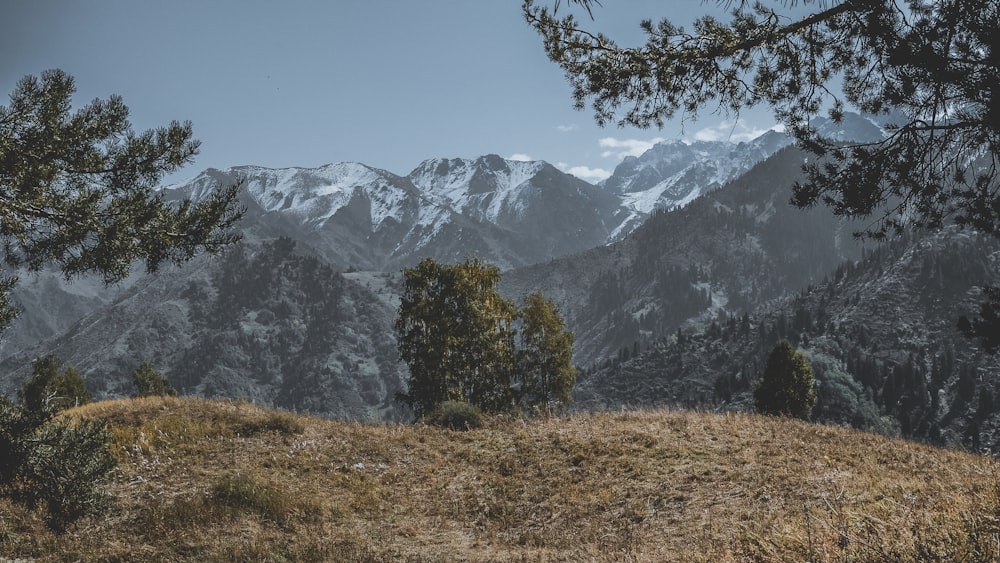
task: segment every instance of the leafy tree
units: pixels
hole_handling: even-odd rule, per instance
[[[20,79],[7,106],[0,106],[0,238],[4,263],[10,269],[25,268],[31,272],[53,263],[68,277],[90,272],[100,274],[107,284],[126,278],[134,262],[143,261],[147,270],[153,273],[163,262],[183,262],[202,250],[214,252],[239,238],[232,227],[244,212],[237,203],[238,185],[215,193],[199,202],[170,202],[155,188],[162,177],[191,161],[200,144],[192,138],[191,124],[174,122],[165,127],[136,134],[128,121],[128,110],[119,96],[95,100],[72,114],[70,108],[75,87],[73,78],[58,69]],[[18,279],[9,275],[0,282],[0,327],[9,323],[18,314],[9,294]]]
[[[83,516],[99,513],[108,507],[111,499],[103,489],[115,464],[108,448],[109,432],[101,421],[73,421],[56,415],[58,411],[52,402],[44,401],[36,409],[15,405],[5,398],[0,396],[0,493],[30,508],[40,505],[46,507],[46,521],[52,530],[61,531]]]
[[[465,401],[487,411],[503,410],[510,407],[513,401],[510,386],[514,350],[512,325],[516,316],[515,305],[500,295],[496,288],[500,278],[500,270],[477,259],[454,265],[442,265],[428,257],[413,268],[404,269],[404,289],[395,326],[401,355],[410,368],[409,392],[401,398],[414,409],[417,416],[423,416],[445,401]]]
[[[33,366],[33,374],[31,378],[24,382],[19,393],[21,401],[25,408],[32,411],[44,411],[48,406],[58,411],[91,402],[91,396],[85,385],[84,381],[78,372],[71,367],[62,372],[62,362],[54,356],[50,355],[35,359]]]
[[[519,403],[529,406],[557,401],[568,402],[576,374],[571,362],[573,335],[564,329],[563,320],[553,302],[539,293],[530,294],[522,311],[495,289],[500,278],[500,270],[477,259],[454,265],[441,265],[428,257],[415,268],[404,269],[404,291],[395,326],[401,355],[410,368],[409,392],[401,397],[421,418],[430,414],[447,401],[468,404],[487,412],[505,411]],[[514,325],[519,318],[521,322],[519,334]]]
[[[133,373],[132,378],[133,382],[137,389],[136,396],[140,397],[153,396],[176,396],[177,392],[170,384],[164,375],[158,371],[149,362],[143,362]]]
[[[756,409],[759,413],[808,419],[816,402],[816,394],[812,369],[804,356],[794,350],[791,344],[785,339],[776,344],[769,354],[766,367],[762,377],[755,386],[753,394]]]
[[[1000,60],[993,45],[1000,30],[1000,4],[975,0],[874,0],[830,2],[803,0],[802,5],[815,7],[805,16],[794,18],[781,12],[787,1],[734,2],[730,23],[708,16],[698,19],[691,32],[666,20],[641,22],[648,41],[641,47],[620,47],[610,37],[583,29],[571,14],[562,18],[531,0],[523,1],[525,19],[542,35],[546,52],[567,74],[578,109],[590,102],[598,122],[641,127],[662,126],[668,118],[690,116],[705,108],[738,115],[741,110],[761,104],[769,106],[801,146],[823,159],[809,159],[806,181],[794,186],[794,204],[805,207],[823,201],[838,215],[864,218],[881,209],[880,218],[868,233],[879,236],[910,223],[938,226],[949,216],[987,232],[1000,233],[1000,209],[996,166],[1000,150]],[[825,110],[834,121],[842,121],[847,105],[872,115],[891,115],[890,133],[882,140],[844,145],[819,135],[813,118]],[[595,0],[572,0],[590,9]]]
[[[539,292],[528,294],[520,314],[522,325],[519,333],[520,347],[517,353],[517,376],[522,382],[521,399],[528,404],[548,405],[552,400],[569,404],[572,400],[570,394],[576,379],[576,370],[572,363],[573,333],[566,330],[563,319],[553,301]]]

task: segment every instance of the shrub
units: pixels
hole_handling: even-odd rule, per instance
[[[457,430],[471,430],[482,426],[482,413],[475,405],[462,401],[445,401],[427,415],[424,420],[429,424]]]
[[[177,392],[170,384],[164,375],[155,369],[150,363],[147,362],[140,365],[133,373],[132,378],[137,390],[136,397],[159,396],[176,396]]]
[[[102,489],[115,463],[108,449],[109,433],[102,421],[77,421],[55,417],[57,410],[51,402],[45,401],[36,408],[25,408],[0,397],[0,492],[31,509],[41,505],[45,506],[47,524],[55,531],[63,531],[70,524],[83,516],[100,513],[108,507],[111,499]]]
[[[68,368],[62,372],[62,362],[54,356],[50,355],[36,359],[33,363],[33,376],[23,384],[19,393],[22,404],[29,410],[43,410],[46,403],[56,410],[62,410],[91,402],[91,397],[80,374],[74,368]]]

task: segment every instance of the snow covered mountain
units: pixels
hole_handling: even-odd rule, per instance
[[[701,195],[719,188],[745,173],[757,164],[793,142],[791,138],[783,133],[770,130],[752,140],[736,143],[725,141],[671,141],[658,143],[638,157],[626,157],[602,185],[608,190],[620,196],[623,206],[629,211],[626,220],[612,233],[611,240],[618,240],[636,229],[655,209],[667,209],[686,205]],[[817,118],[813,124],[822,136],[841,141],[867,141],[881,138],[885,131],[867,117],[848,112],[839,124],[825,118]]]
[[[656,208],[679,207],[729,182],[791,141],[775,131],[748,142],[661,143],[640,156],[624,160],[609,180],[596,187],[541,161],[521,162],[490,155],[472,159],[430,159],[405,176],[357,163],[338,163],[315,168],[272,169],[256,166],[239,166],[223,170],[209,169],[187,182],[165,188],[166,198],[202,198],[212,189],[245,179],[241,197],[249,212],[241,226],[247,241],[260,243],[283,235],[304,244],[340,270],[395,271],[429,256],[452,263],[476,255],[507,269],[545,262],[619,240],[638,228]],[[27,312],[0,341],[1,356],[59,333],[84,315],[114,298],[117,288],[100,289],[92,279],[66,284],[51,278],[54,274],[20,284],[17,298]],[[840,124],[816,120],[821,132],[836,139],[873,139],[885,134],[880,126],[861,116],[848,113]],[[54,295],[67,298],[66,306],[47,311]]]
[[[412,264],[429,255],[443,261],[457,261],[475,255],[507,268],[525,265],[584,250],[604,243],[620,222],[621,208],[617,197],[542,162],[508,161],[493,154],[473,160],[427,160],[406,177],[357,163],[332,164],[313,169],[296,168],[276,169],[248,166],[206,171],[186,184],[167,187],[168,198],[201,198],[218,186],[245,180],[241,197],[249,212],[242,226],[251,240],[286,236],[306,243],[339,267],[366,270],[390,270]]]
[[[747,171],[754,165],[791,143],[791,139],[782,133],[769,131],[751,141],[736,143],[721,141],[701,141],[690,143],[679,141],[660,142],[638,157],[627,156],[615,169],[611,177],[604,181],[604,187],[621,198],[622,203],[629,211],[628,217],[612,235],[612,239],[621,238],[637,228],[654,210],[683,206],[705,193],[715,190]]]
[[[569,175],[542,161],[510,161],[495,155],[489,155],[474,159],[432,159],[422,163],[407,176],[426,196],[443,208],[449,208],[475,220],[489,223],[527,238],[534,247],[534,253],[544,260],[584,250],[604,244],[624,216],[619,199],[605,190]]]

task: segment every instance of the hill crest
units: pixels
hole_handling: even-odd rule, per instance
[[[0,547],[6,556],[39,558],[206,560],[471,561],[568,561],[591,560],[724,561],[951,560],[1000,556],[996,549],[996,460],[851,430],[752,415],[659,411],[600,413],[536,419],[490,419],[484,429],[462,433],[421,425],[372,425],[329,421],[263,409],[245,403],[187,398],[147,398],[91,404],[69,412],[70,416],[103,417],[109,419],[121,465],[113,486],[120,506],[104,518],[87,521],[62,538],[47,534],[36,519],[1,504]]]

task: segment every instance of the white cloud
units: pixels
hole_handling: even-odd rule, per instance
[[[506,158],[507,160],[516,161],[534,161],[535,159],[528,155],[523,153],[515,153]]]
[[[714,126],[704,128],[694,133],[692,138],[697,141],[724,141],[741,142],[753,140],[769,130],[784,131],[783,125],[776,125],[766,129],[756,128],[751,128],[740,122],[723,121]]]
[[[570,132],[575,130],[579,127],[575,124],[570,124],[568,125],[560,125],[556,126],[556,129],[560,132]]]
[[[600,168],[591,168],[587,166],[571,166],[564,162],[560,162],[555,165],[561,170],[576,177],[589,182],[595,183],[610,177],[611,171]]]
[[[661,137],[657,137],[649,140],[631,139],[619,139],[611,137],[607,137],[599,140],[599,146],[606,149],[611,149],[602,152],[601,156],[606,158],[610,157],[614,157],[621,160],[628,156],[638,156],[650,149],[654,145],[665,140]]]

